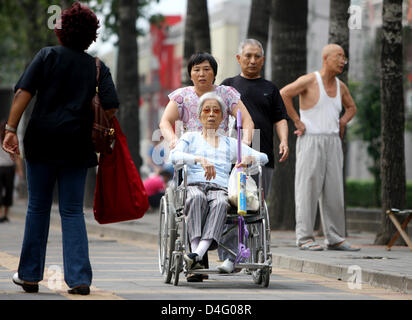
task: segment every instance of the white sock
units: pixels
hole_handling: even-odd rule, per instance
[[[195,250],[196,250],[198,246],[200,241],[200,237],[196,238],[195,238],[191,241],[190,245],[192,253],[193,252],[195,252]]]
[[[207,251],[211,244],[213,240],[212,239],[209,239],[205,240],[201,240],[197,247],[193,252],[198,254],[199,258],[202,259],[204,255]]]

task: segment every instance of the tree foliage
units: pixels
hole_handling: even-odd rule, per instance
[[[380,207],[381,201],[381,181],[380,158],[382,142],[381,135],[381,116],[380,85],[380,72],[376,70],[375,66],[379,64],[380,57],[378,48],[381,46],[380,35],[379,31],[377,39],[369,44],[364,53],[364,78],[362,82],[356,83],[349,83],[349,88],[352,93],[357,106],[357,112],[354,124],[351,130],[355,137],[359,138],[367,144],[367,153],[372,160],[372,164],[368,166],[368,170],[373,177],[375,184],[374,195],[376,204]]]
[[[107,41],[113,35],[117,36],[119,33],[119,0],[98,0],[91,8],[95,11],[101,13],[103,17],[103,21],[101,23],[102,26],[104,26],[104,31],[101,35],[103,41]],[[156,23],[164,19],[163,15],[159,14],[149,15],[147,10],[150,3],[155,2],[159,2],[159,0],[138,0],[135,8],[137,17],[136,22],[136,28],[138,35],[144,35],[144,31],[137,26],[137,19],[141,18],[148,19],[152,23]]]
[[[0,83],[3,85],[14,85],[25,66],[30,61],[41,47],[58,43],[54,35],[54,31],[48,28],[47,23],[49,16],[47,10],[50,5],[55,4],[55,1],[49,0],[20,0],[14,1],[0,0],[0,53]]]
[[[355,84],[350,82],[350,89],[354,96],[356,102],[357,108],[356,123],[352,130],[354,134],[367,144],[367,152],[372,161],[372,165],[368,166],[368,170],[373,177],[375,182],[375,187],[374,192],[375,202],[379,207],[381,203],[380,186],[381,186],[380,169],[381,134],[381,114],[380,91],[379,78],[375,76],[375,79],[365,79],[364,82]]]

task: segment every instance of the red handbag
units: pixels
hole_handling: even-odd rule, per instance
[[[100,154],[93,205],[94,216],[97,222],[101,224],[111,223],[137,219],[142,217],[149,207],[148,197],[141,179],[132,159],[127,145],[127,141],[126,137],[121,130],[117,119],[113,116],[113,125],[116,132],[115,145],[112,153]]]

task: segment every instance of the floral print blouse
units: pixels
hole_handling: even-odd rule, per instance
[[[199,99],[198,95],[197,95],[193,86],[189,86],[187,87],[179,88],[168,95],[169,99],[176,102],[178,106],[179,120],[183,121],[183,133],[189,131],[202,131],[202,126],[198,118],[197,111],[197,107]],[[236,107],[240,99],[240,93],[235,89],[229,86],[221,85],[214,85],[214,92],[221,97],[226,104],[227,108],[227,112],[223,116],[223,120],[219,127],[221,129],[226,133],[228,132],[229,117],[231,114],[234,107]]]

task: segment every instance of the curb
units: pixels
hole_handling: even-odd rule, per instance
[[[353,277],[355,272],[350,272],[349,267],[342,265],[334,265],[315,261],[307,259],[302,259],[280,254],[276,254],[272,252],[272,266],[284,269],[300,272],[319,275],[338,280],[348,282],[356,281]],[[372,270],[367,270],[361,269],[361,274],[357,274],[356,276],[361,276],[362,284],[369,284],[373,286],[389,289],[405,293],[412,293],[412,277],[404,276],[391,273]]]

